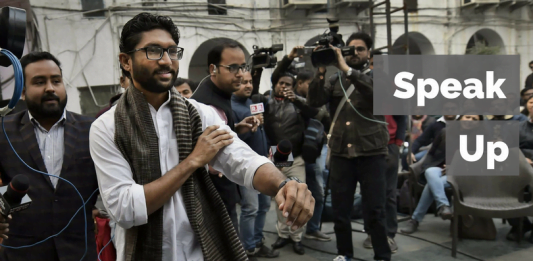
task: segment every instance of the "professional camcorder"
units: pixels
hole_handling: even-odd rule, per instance
[[[335,52],[331,47],[335,47],[340,48],[343,56],[355,55],[355,48],[352,46],[346,46],[342,39],[342,35],[338,33],[339,27],[338,20],[333,20],[327,19],[329,26],[329,32],[323,34],[317,42],[316,45],[321,47],[311,53],[311,60],[314,67],[324,67],[335,64],[337,61],[337,56]]]
[[[261,48],[255,45],[253,46],[254,52],[252,56],[252,67],[253,69],[264,68],[272,68],[276,67],[277,62],[277,58],[274,54],[278,52],[278,51],[282,51],[284,48],[283,44],[275,44],[270,47],[266,48]]]
[[[6,49],[13,53],[16,57],[20,59],[23,53],[26,33],[26,10],[12,7],[2,7],[0,10],[0,48]],[[0,66],[6,67],[11,65],[10,60],[6,57],[0,54]]]

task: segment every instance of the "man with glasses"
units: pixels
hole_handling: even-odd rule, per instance
[[[386,212],[386,175],[389,134],[384,116],[373,115],[373,84],[372,73],[368,66],[369,51],[373,44],[371,37],[367,34],[360,32],[351,35],[346,42],[348,46],[353,46],[356,51],[353,55],[343,57],[339,48],[334,48],[337,54],[336,68],[340,71],[329,79],[325,79],[326,67],[319,68],[316,76],[309,86],[308,101],[311,106],[318,107],[329,103],[330,114],[333,118],[328,143],[330,154],[330,172],[329,181],[337,242],[338,256],[334,260],[338,261],[351,260],[353,253],[352,232],[350,215],[353,208],[354,196],[357,184],[361,183],[363,214],[373,247],[375,260],[391,260],[391,251],[387,235]]]
[[[259,121],[253,116],[247,117],[240,122],[236,124],[233,115],[231,100],[232,94],[241,88],[244,73],[248,71],[249,67],[246,63],[244,52],[241,47],[237,42],[229,40],[222,41],[209,52],[207,64],[209,68],[210,77],[201,84],[191,98],[197,101],[213,107],[223,121],[234,131],[241,135],[252,130],[254,133],[259,125]],[[230,173],[220,173],[210,168],[211,178],[220,195],[226,207],[235,228],[238,232],[238,221],[236,209],[236,204],[240,201],[240,197],[237,185],[226,178],[223,174],[227,175]]]
[[[116,234],[117,261],[142,260],[166,261],[177,260],[248,260],[223,203],[206,170],[207,163],[222,172],[232,181],[271,196],[276,195],[276,200],[298,226],[303,226],[312,215],[314,208],[314,200],[306,185],[287,180],[267,158],[254,152],[223,123],[215,110],[211,107],[191,99],[184,99],[173,86],[177,76],[182,49],[177,47],[180,38],[178,29],[169,17],[142,13],[137,15],[125,24],[121,33],[119,58],[123,71],[131,80],[131,84],[115,106],[96,120],[91,127],[89,138],[90,150],[95,166],[102,200],[111,218],[117,223]]]

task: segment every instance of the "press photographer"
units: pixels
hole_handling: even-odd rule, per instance
[[[307,104],[305,98],[296,96],[293,90],[296,81],[293,75],[287,73],[292,62],[298,55],[298,49],[303,47],[295,47],[288,56],[285,56],[274,71],[272,76],[273,92],[273,98],[269,99],[265,111],[265,127],[266,133],[271,145],[277,145],[281,140],[288,139],[292,145],[292,151],[294,158],[294,162],[292,166],[283,168],[282,172],[289,178],[293,177],[305,182],[306,175],[305,168],[305,163],[301,155],[304,141],[304,132],[307,120],[316,116],[319,110],[312,107]],[[305,252],[301,240],[305,228],[291,229],[285,222],[285,218],[278,209],[278,226],[277,224],[279,238],[272,246],[274,249],[281,248],[288,244],[292,241],[294,251],[302,256]]]
[[[359,32],[351,35],[347,41],[347,46],[353,46],[355,52],[351,55],[344,57],[340,49],[330,46],[337,53],[335,65],[340,71],[329,79],[325,79],[326,67],[319,67],[315,78],[309,86],[308,104],[314,107],[319,107],[329,103],[330,115],[333,115],[328,144],[331,155],[329,164],[330,168],[330,185],[332,196],[332,204],[335,220],[335,232],[339,257],[335,260],[346,260],[353,257],[352,233],[350,216],[357,182],[362,184],[361,189],[365,218],[370,234],[376,260],[391,260],[391,251],[387,237],[387,229],[385,217],[386,187],[385,175],[387,164],[386,160],[389,135],[384,116],[373,115],[373,82],[371,70],[367,68],[368,64],[369,50],[373,44],[371,37],[365,33]]]

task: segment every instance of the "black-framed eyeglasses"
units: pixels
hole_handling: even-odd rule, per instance
[[[360,46],[358,47],[356,47],[355,50],[357,52],[363,52],[367,50],[367,48]]]
[[[126,53],[132,53],[137,51],[144,50],[146,54],[147,59],[152,60],[160,60],[163,56],[165,51],[166,52],[167,52],[171,60],[181,60],[182,56],[183,56],[184,48],[180,47],[174,47],[164,48],[157,46],[149,46],[147,47],[139,48]]]
[[[235,64],[227,65],[219,64],[219,66],[223,67],[228,69],[230,73],[236,74],[239,70],[242,70],[243,73],[248,72],[250,68],[248,64],[244,64],[238,65],[240,64]]]

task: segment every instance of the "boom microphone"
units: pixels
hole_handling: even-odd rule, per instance
[[[20,211],[28,208],[31,203],[31,199],[27,195],[29,188],[29,180],[26,175],[19,174],[14,177],[8,185],[0,188],[0,192],[4,192],[0,197],[0,211],[2,215],[7,216],[12,213]]]

